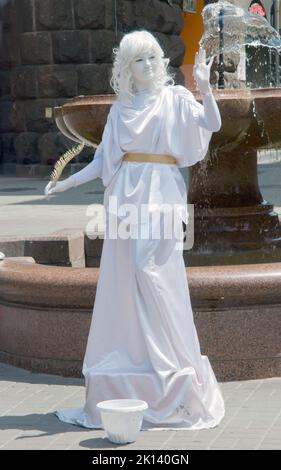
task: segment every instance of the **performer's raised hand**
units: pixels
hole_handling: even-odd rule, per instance
[[[195,63],[193,69],[193,76],[197,83],[198,88],[201,93],[207,93],[212,91],[209,80],[210,80],[210,71],[214,58],[214,56],[211,58],[208,64],[206,64],[206,51],[201,46],[198,53],[196,51],[195,59]]]

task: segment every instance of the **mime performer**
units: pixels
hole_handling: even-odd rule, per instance
[[[205,51],[200,48],[195,58],[193,74],[202,95],[202,105],[198,102],[190,91],[183,86],[175,84],[168,72],[169,62],[155,37],[147,31],[134,31],[123,36],[118,48],[114,49],[114,61],[110,83],[117,97],[110,110],[100,143],[91,162],[82,170],[55,184],[50,181],[44,192],[49,195],[75,187],[100,177],[105,187],[104,202],[106,226],[92,318],[83,365],[86,389],[86,399],[83,407],[57,410],[56,414],[60,420],[90,428],[103,428],[96,404],[101,401],[122,398],[144,399],[149,405],[144,414],[142,429],[184,429],[193,430],[213,427],[219,424],[225,414],[224,399],[207,356],[202,355],[195,326],[183,256],[183,245],[176,229],[168,238],[165,231],[167,219],[178,229],[188,220],[186,184],[179,169],[194,165],[205,157],[212,133],[220,130],[221,118],[209,81],[212,59],[207,65]],[[109,230],[111,221],[117,230]],[[126,222],[130,236],[126,236]],[[137,209],[128,213],[127,208]]]

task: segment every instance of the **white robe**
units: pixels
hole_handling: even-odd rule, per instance
[[[83,408],[56,410],[57,416],[63,421],[91,428],[103,428],[96,404],[100,401],[118,398],[135,398],[145,400],[149,406],[144,412],[142,430],[197,429],[214,427],[221,421],[225,412],[223,398],[207,356],[202,355],[194,323],[184,260],[176,238],[166,239],[164,235],[162,214],[156,229],[160,228],[161,237],[111,238],[106,235],[104,239],[96,294],[83,368],[86,385],[86,402]],[[203,159],[207,151],[212,132],[220,128],[219,112],[212,94],[204,95],[203,104],[198,103],[187,89],[179,85],[163,87],[160,93],[143,91],[135,94],[132,104],[126,105],[117,99],[111,108],[104,131],[102,141],[96,151],[94,159],[89,165],[71,177],[74,187],[100,176],[106,187],[104,197],[107,225],[110,217],[118,216],[118,225],[124,217],[109,205],[110,196],[116,196],[119,205],[131,203],[138,207],[146,203],[150,213],[161,203],[186,205],[187,197],[185,182],[178,167],[188,167]],[[122,161],[122,155],[127,152],[135,152],[169,154],[176,158],[177,164],[134,162]],[[146,219],[138,219],[137,228],[145,231],[148,226]],[[175,223],[183,224],[179,217]]]

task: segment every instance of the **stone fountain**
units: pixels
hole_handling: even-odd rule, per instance
[[[280,335],[281,327],[281,238],[280,223],[271,203],[264,200],[259,190],[257,174],[257,148],[280,145],[281,137],[280,117],[281,113],[281,88],[249,89],[245,84],[236,89],[218,87],[214,92],[222,117],[222,129],[212,137],[208,156],[201,162],[190,168],[188,202],[195,207],[195,241],[193,249],[183,254],[189,266],[187,270],[195,320],[203,353],[208,355],[219,380],[237,380],[277,376],[281,375]],[[80,375],[98,275],[98,268],[68,268],[43,266],[28,258],[23,262],[5,258],[0,264],[0,321],[4,327],[0,336],[0,359],[33,369],[68,375]],[[54,108],[54,117],[61,132],[74,141],[95,147],[100,142],[109,109],[116,95],[94,96],[80,96],[69,101],[63,106]],[[222,61],[220,52],[214,74],[217,79],[221,79]],[[212,36],[219,45],[219,29]],[[205,20],[205,32],[209,28]],[[223,52],[227,53],[227,41]],[[218,15],[211,18],[214,23]]]
[[[222,126],[221,131],[213,135],[210,145],[209,155],[200,163],[190,168],[190,179],[188,201],[195,209],[195,225],[194,245],[190,253],[186,251],[184,255],[189,265],[239,264],[243,263],[277,261],[281,259],[281,226],[277,214],[273,210],[273,205],[263,199],[258,186],[257,165],[257,148],[279,146],[281,142],[280,118],[281,108],[281,89],[263,89],[223,90],[214,92],[222,117]],[[58,128],[68,137],[75,141],[94,146],[100,141],[108,112],[115,99],[115,95],[100,95],[75,98],[61,107],[54,108],[54,115]]]
[[[220,1],[204,8],[203,15],[205,28],[201,43],[209,56],[216,55],[212,72],[213,83],[219,88],[215,93],[222,119],[222,127],[220,132],[214,134],[210,144],[208,157],[190,169],[189,203],[194,204],[195,220],[194,246],[188,258],[189,264],[194,265],[237,264],[281,261],[281,225],[271,203],[263,199],[258,185],[257,164],[257,150],[263,148],[280,148],[281,144],[280,118],[281,114],[281,88],[247,88],[247,63],[253,66],[252,57],[244,56],[246,52],[253,49],[280,50],[281,41],[276,31],[271,28],[265,19],[249,13],[225,1]],[[268,54],[253,54],[260,59],[255,67],[264,67]],[[235,61],[234,74],[225,71]],[[238,80],[240,66],[240,76],[244,74],[243,79]]]

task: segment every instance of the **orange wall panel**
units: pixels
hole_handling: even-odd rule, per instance
[[[204,4],[203,0],[197,0],[197,8],[195,13],[187,13],[183,12],[184,20],[184,26],[182,31],[180,35],[185,45],[186,49],[183,64],[194,64],[194,57],[195,53],[198,49],[198,43],[203,33],[203,20],[201,14]]]
[[[204,4],[204,0],[197,0],[196,5],[196,13],[191,13],[183,12],[184,22],[184,26],[182,31],[180,35],[185,45],[185,54],[183,62],[181,69],[185,76],[185,86],[191,89],[195,89],[195,84],[192,75],[192,70],[194,62],[194,57],[196,52],[199,48],[199,41],[203,33],[203,20],[201,14]]]

